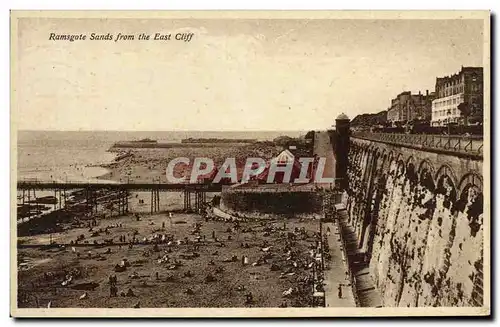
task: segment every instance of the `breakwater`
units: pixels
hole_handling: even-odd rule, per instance
[[[484,240],[483,217],[483,161],[476,157],[458,156],[444,152],[423,150],[357,138],[351,138],[349,154],[347,199],[348,222],[354,227],[360,251],[365,253],[369,264],[370,275],[381,296],[382,306],[483,306],[483,244]]]
[[[194,142],[190,143],[186,142],[178,143],[142,142],[126,141],[121,142],[116,142],[111,146],[110,151],[118,149],[165,149],[188,148],[219,148],[223,147],[227,148],[244,146],[250,144],[249,142]]]

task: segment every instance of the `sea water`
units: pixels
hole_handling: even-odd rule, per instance
[[[115,142],[138,140],[148,138],[163,142],[179,142],[185,138],[211,138],[256,139],[260,141],[272,140],[278,136],[287,135],[295,138],[306,133],[302,132],[281,132],[277,131],[267,132],[204,132],[200,131],[188,132],[146,132],[84,131],[19,131],[17,135],[17,149],[12,153],[17,155],[17,181],[22,180],[52,182],[89,182],[93,183],[106,182],[112,182],[96,178],[107,173],[108,169],[99,166],[111,162],[116,158],[116,153],[108,151]],[[131,201],[132,207],[137,201],[138,211],[147,211],[149,206],[141,205],[145,208],[140,208],[139,199],[143,198],[147,200],[147,194],[139,193]],[[54,194],[53,191],[36,191],[36,198]],[[22,191],[17,191],[18,203],[22,202]],[[51,211],[56,207],[48,206],[52,208],[42,213],[44,214]],[[166,205],[169,201],[165,199],[161,202]],[[174,209],[169,207],[164,209]]]
[[[303,132],[257,131],[230,132],[202,131],[165,131],[157,132],[85,131],[19,131],[17,143],[17,180],[31,180],[68,182],[100,182],[94,178],[105,174],[107,170],[98,165],[112,162],[117,155],[107,151],[115,142],[137,140],[148,138],[163,142],[179,142],[185,138],[222,138],[270,140],[282,135],[297,137],[306,133]]]

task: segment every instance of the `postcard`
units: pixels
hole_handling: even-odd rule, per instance
[[[11,11],[11,316],[16,317],[280,317],[487,316],[491,314],[490,189],[490,11]]]

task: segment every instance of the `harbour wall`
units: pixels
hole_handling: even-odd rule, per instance
[[[447,153],[433,152],[351,137],[348,158],[348,168],[347,207],[350,224],[354,227],[357,237],[359,251],[365,253],[369,264],[370,274],[381,296],[383,306],[405,307],[428,306],[483,306],[483,242],[484,238],[483,219],[483,161],[474,157],[456,156]]]
[[[301,191],[297,192],[292,191],[268,192],[233,190],[224,190],[221,194],[221,201],[220,206],[222,210],[231,214],[236,214],[242,216],[265,218],[273,218],[280,215],[288,217],[308,217],[321,212],[321,197],[315,192],[305,192]]]

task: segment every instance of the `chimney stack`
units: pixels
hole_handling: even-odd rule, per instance
[[[426,92],[426,96],[429,96],[429,90],[427,88]]]

